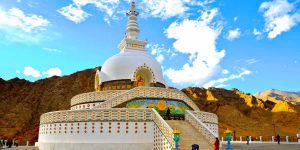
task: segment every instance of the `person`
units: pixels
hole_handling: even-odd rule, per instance
[[[18,140],[15,140],[15,145],[17,148],[19,143]]]
[[[12,140],[10,138],[9,140],[8,138],[7,143],[8,148],[11,148],[12,144]]]
[[[199,145],[197,144],[193,144],[192,146],[192,150],[199,150]]]
[[[246,136],[247,145],[249,145],[250,138],[248,137],[250,136]]]
[[[217,137],[214,143],[214,150],[220,150],[219,147],[219,143],[220,145],[219,140]]]
[[[166,113],[167,117],[167,119],[170,120],[170,111],[169,106]]]
[[[276,139],[278,143],[279,145],[280,143],[280,138],[279,133],[276,137]]]
[[[0,149],[2,149],[4,144],[2,143],[2,139],[0,139]]]

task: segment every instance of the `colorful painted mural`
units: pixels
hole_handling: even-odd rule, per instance
[[[157,110],[159,112],[166,112],[168,107],[170,109],[170,113],[173,114],[184,114],[185,112],[185,110],[189,110],[189,108],[185,103],[173,100],[159,100],[147,99],[145,100],[136,100],[128,102],[126,106],[128,108],[153,108]]]

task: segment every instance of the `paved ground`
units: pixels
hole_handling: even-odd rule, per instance
[[[265,144],[257,143],[253,143],[249,145],[247,145],[243,143],[235,143],[231,145],[233,145],[233,149],[236,150],[300,150],[300,144],[279,144],[281,145],[268,143],[267,144],[263,143]],[[222,146],[221,150],[225,150],[227,146],[227,144],[223,144],[223,148]]]
[[[236,150],[300,150],[300,144],[279,144],[281,145],[273,144],[269,144],[253,143],[249,145],[247,145],[243,143],[233,143],[233,149]],[[23,146],[25,147],[11,148],[5,148],[5,150],[39,150],[35,147],[29,147]],[[223,144],[223,148],[222,146],[221,150],[225,150],[227,146],[226,144]]]
[[[33,146],[27,146],[29,147],[25,146],[20,146],[17,148],[13,147],[15,148],[4,148],[3,150],[34,150],[38,150],[38,148]],[[3,149],[1,149],[0,147],[1,150]]]

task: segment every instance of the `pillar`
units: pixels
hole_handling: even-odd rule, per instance
[[[289,141],[289,136],[286,136],[286,143],[290,142]]]
[[[252,139],[250,135],[249,138],[249,142],[252,142]]]
[[[272,138],[272,142],[275,142],[275,139],[273,135]]]
[[[300,142],[300,134],[296,134],[298,141],[299,144]]]
[[[27,140],[26,145],[29,146],[29,141],[28,142]]]
[[[242,136],[240,136],[240,142],[242,142]]]
[[[222,143],[223,141],[223,136],[222,138]]]
[[[13,146],[15,146],[15,140],[11,141],[13,142],[12,145]]]
[[[262,136],[260,136],[260,142],[262,142]]]
[[[7,144],[7,140],[4,140],[4,145],[6,148]]]

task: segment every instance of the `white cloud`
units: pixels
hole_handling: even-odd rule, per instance
[[[271,39],[275,38],[283,32],[289,31],[293,26],[297,25],[300,21],[300,12],[299,10],[295,10],[295,5],[298,3],[290,3],[286,0],[272,0],[274,1],[263,2],[260,6],[259,11],[264,13],[263,14],[265,22],[264,32],[268,33],[268,38]]]
[[[58,12],[64,16],[71,21],[75,22],[77,24],[83,21],[89,16],[91,15],[87,13],[80,8],[82,7],[77,6],[70,4],[72,5],[69,5],[58,10]]]
[[[88,13],[83,10],[82,8],[87,5],[92,5],[102,12],[104,12],[106,15],[103,20],[109,23],[109,18],[115,18],[114,13],[118,12],[116,10],[116,9],[119,3],[119,0],[73,0],[73,3],[67,6],[63,7],[57,11],[68,19],[76,23],[79,23],[83,21],[88,17],[92,15]]]
[[[239,20],[238,19],[238,17],[236,16],[232,19],[235,21]]]
[[[160,63],[162,63],[164,60],[164,56],[161,54],[159,54],[156,58],[156,60]]]
[[[185,6],[186,2],[186,0],[143,0],[141,4],[141,8],[146,8],[142,10],[144,14],[148,14],[154,17],[157,17],[165,19],[175,16],[179,15],[183,15],[183,13],[189,9],[187,8],[189,7]]]
[[[209,88],[207,87],[212,87],[216,85],[218,85],[219,88],[221,84],[222,85],[224,84],[225,86],[224,82],[235,79],[239,79],[244,77],[242,76],[248,75],[252,73],[252,71],[248,70],[243,68],[239,74],[232,74],[229,76],[224,78],[220,78],[216,80],[212,80],[210,81],[203,85],[205,86],[202,87]]]
[[[26,76],[31,76],[35,78],[40,78],[44,76],[48,77],[57,76],[61,76],[62,74],[61,68],[60,70],[58,67],[53,68],[49,68],[48,70],[41,73],[41,71],[37,70],[30,66],[26,66],[25,68],[24,66],[23,74]],[[15,72],[19,74],[22,72],[19,70],[18,70]]]
[[[37,29],[41,29],[49,24],[49,21],[41,16],[33,15],[28,15],[24,14],[24,12],[18,8],[12,8],[8,10],[8,12],[0,10],[0,26],[3,27],[12,27],[19,28],[26,32],[31,32]]]
[[[180,69],[176,69],[170,68],[165,71],[165,75],[174,83],[179,84],[192,84],[199,85],[201,84],[215,73],[221,60],[225,55],[225,50],[218,51],[216,48],[216,41],[219,36],[222,29],[221,25],[212,22],[218,12],[217,8],[202,12],[201,18],[194,20],[190,20],[186,19],[181,22],[173,22],[166,30],[167,37],[175,39],[173,46],[177,52],[184,54],[188,54],[190,63],[185,63]]]
[[[42,72],[42,74],[47,76],[48,77],[57,76],[61,76],[62,75],[62,71],[57,67],[55,68],[51,68],[44,72]]]
[[[232,41],[235,39],[239,38],[241,33],[239,28],[237,28],[233,30],[229,30],[228,34],[226,38],[227,40]]]
[[[24,74],[26,76],[31,76],[37,78],[41,77],[41,75],[40,71],[37,70],[30,66],[26,66],[28,67],[24,67],[23,75]]]
[[[140,2],[139,5],[140,6],[142,13],[141,11],[142,16],[149,16],[156,17],[164,19],[167,19],[176,16],[184,16],[189,9],[190,11],[190,6],[206,6],[206,5],[211,3],[215,1],[213,0],[205,0],[201,1],[197,0],[142,0],[141,4]]]
[[[222,74],[226,74],[224,75],[229,74],[229,71],[227,69],[223,69],[222,72]]]
[[[62,51],[58,49],[53,48],[49,48],[46,47],[42,49],[49,52],[61,53]]]
[[[258,36],[262,34],[262,33],[255,28],[254,27],[253,34],[253,35]]]
[[[227,84],[220,84],[215,86],[217,88],[223,88],[231,85]]]
[[[175,57],[176,53],[170,49],[166,49],[164,45],[155,44],[153,45],[150,44],[146,47],[151,49],[151,53],[154,57],[155,55],[156,60],[160,63],[162,63],[165,59],[165,55],[169,56],[170,60],[174,55]]]
[[[18,8],[12,8],[7,11],[3,10],[0,9],[0,37],[1,37],[10,41],[17,42],[27,42],[36,43],[45,38],[42,32],[44,32],[46,27],[51,23],[46,19],[44,17],[33,14],[26,14],[21,10]]]
[[[247,65],[251,65],[256,63],[260,61],[255,58],[251,58],[253,59],[249,59],[245,60],[245,62]]]

